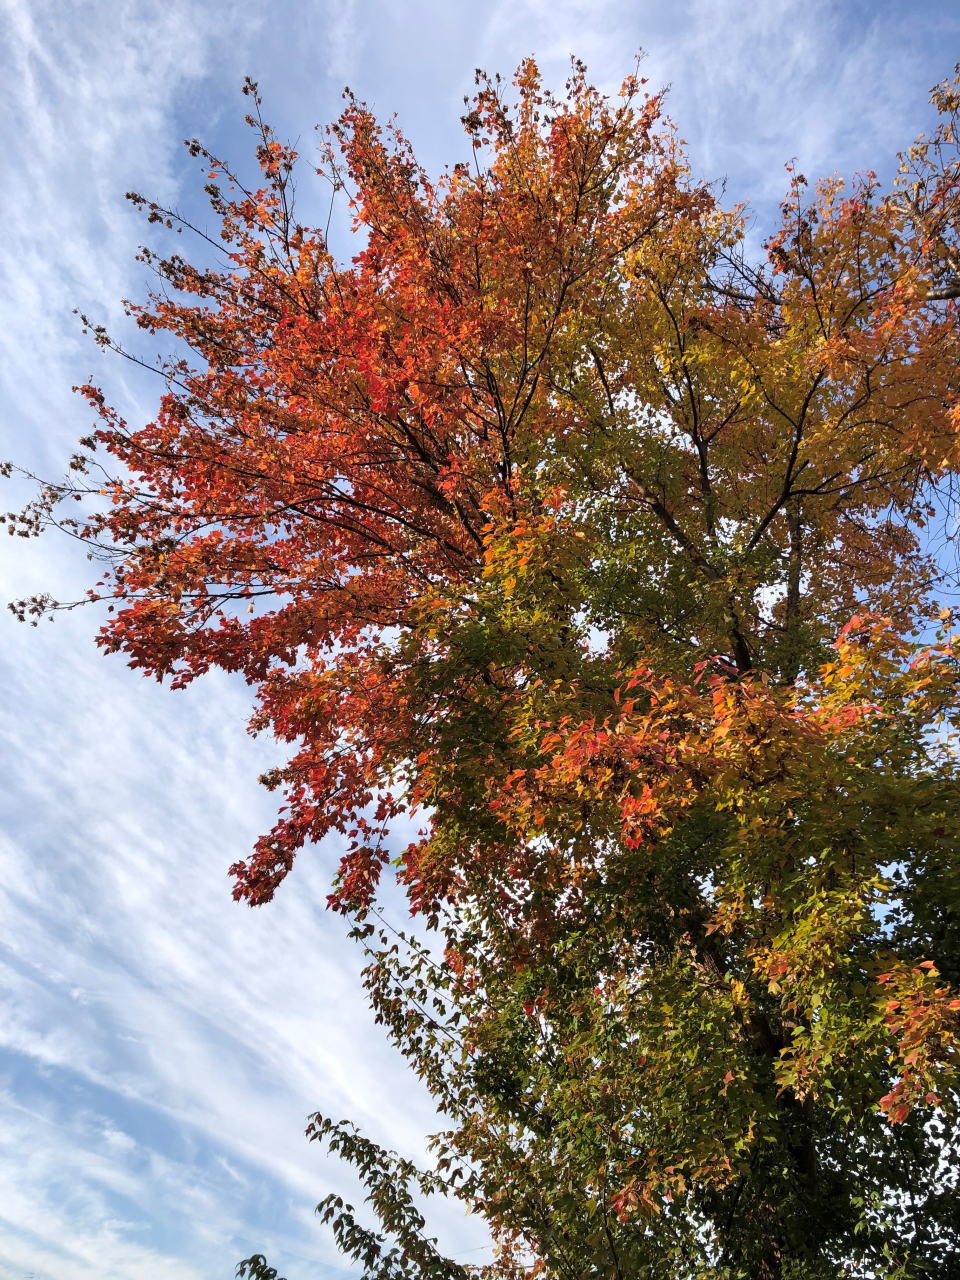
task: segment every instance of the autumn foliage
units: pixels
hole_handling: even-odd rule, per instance
[[[792,168],[781,220],[758,259],[747,250],[745,212],[693,177],[662,100],[631,77],[612,101],[594,91],[577,64],[561,100],[549,96],[532,61],[517,73],[515,108],[501,83],[481,79],[464,120],[471,158],[431,180],[404,139],[349,96],[319,172],[349,203],[359,248],[348,264],[335,259],[324,232],[296,221],[293,154],[252,114],[264,184],[254,191],[195,142],[222,234],[211,266],[143,250],[162,287],[133,312],[142,331],[179,340],[155,422],[130,427],[93,386],[82,389],[101,417],[67,484],[48,486],[16,528],[65,524],[107,563],[92,598],[111,602],[100,644],[176,688],[215,667],[242,673],[257,692],[253,725],[294,749],[263,781],[285,796],[279,822],[232,871],[235,896],[257,906],[272,899],[302,848],[338,832],[344,850],[330,900],[367,941],[373,1004],[451,1119],[438,1151],[452,1188],[487,1216],[502,1248],[497,1275],[691,1277],[958,1274],[957,1204],[949,1169],[960,1036],[960,815],[955,747],[960,661],[936,531],[960,465],[957,83],[937,89],[938,130],[907,153],[891,192],[869,175],[814,186]],[[391,863],[415,913],[443,939],[431,953],[379,929],[377,886]],[[428,1257],[394,1271],[340,1205],[337,1232],[376,1275],[456,1275]],[[369,1161],[383,1190],[388,1167],[318,1116],[314,1130]],[[93,491],[107,500],[79,522],[58,518],[58,502]],[[151,222],[173,225],[176,214],[133,195]],[[388,1196],[387,1226],[415,1221]]]

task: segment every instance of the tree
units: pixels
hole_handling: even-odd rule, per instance
[[[502,84],[482,78],[464,120],[474,159],[430,180],[401,136],[349,96],[319,172],[348,197],[361,247],[349,265],[335,261],[323,233],[296,221],[293,153],[263,124],[255,85],[247,82],[264,186],[253,190],[195,141],[222,228],[219,266],[143,253],[162,283],[148,305],[130,307],[144,332],[173,334],[193,354],[162,366],[167,385],[156,422],[131,429],[92,386],[81,389],[102,416],[66,483],[48,486],[11,528],[27,535],[59,522],[107,562],[91,598],[113,601],[100,644],[176,688],[215,666],[242,672],[257,692],[253,728],[296,746],[291,760],[262,779],[287,795],[282,819],[232,871],[238,900],[268,903],[304,845],[337,830],[349,840],[330,899],[369,948],[368,983],[375,1009],[449,1117],[436,1174],[422,1174],[319,1116],[310,1130],[359,1165],[396,1253],[335,1200],[322,1206],[345,1249],[377,1276],[462,1274],[427,1242],[406,1186],[454,1192],[485,1215],[501,1246],[497,1275],[712,1277],[946,1276],[960,1274],[960,1224],[955,1184],[960,812],[955,742],[960,644],[944,601],[950,580],[932,534],[960,467],[958,79],[934,91],[940,126],[905,155],[895,189],[883,193],[872,175],[809,186],[793,169],[780,224],[756,262],[747,250],[745,211],[692,177],[674,129],[634,75],[612,102],[591,88],[579,63],[557,101],[525,62],[511,110]],[[391,865],[440,947],[391,934],[376,907],[392,824],[410,812],[424,828]],[[95,492],[110,502],[77,522],[57,517],[57,504]],[[151,222],[183,223],[176,213],[131,194]],[[40,597],[16,605],[22,618],[57,605]],[[97,447],[120,466],[99,471]]]

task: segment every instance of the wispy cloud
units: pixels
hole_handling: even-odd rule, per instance
[[[5,1011],[0,1038],[9,1091],[25,1102],[35,1162],[25,1167],[17,1141],[7,1146],[7,1176],[46,1202],[57,1199],[80,1167],[87,1193],[66,1198],[56,1215],[23,1220],[51,1248],[74,1238],[57,1223],[74,1208],[78,1216],[73,1275],[84,1276],[82,1242],[162,1235],[162,1245],[212,1275],[259,1243],[329,1261],[329,1240],[309,1219],[309,1208],[325,1191],[350,1180],[303,1141],[304,1117],[313,1107],[354,1119],[415,1155],[434,1120],[428,1100],[385,1046],[365,1013],[358,978],[359,959],[340,921],[322,912],[333,853],[305,855],[287,892],[268,911],[252,912],[231,903],[224,868],[270,822],[270,803],[254,785],[268,751],[243,736],[244,693],[220,679],[176,699],[81,649],[63,652],[64,641],[85,639],[81,623],[34,635],[32,653],[25,650],[10,701],[7,757],[19,808],[4,824],[11,837],[1,846]],[[114,1261],[117,1276],[140,1274],[122,1251]],[[4,1216],[19,1221],[20,1200],[0,1199]],[[83,1233],[79,1226],[96,1222],[99,1204],[103,1230]]]

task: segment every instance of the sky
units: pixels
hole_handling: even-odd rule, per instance
[[[330,1279],[349,1272],[312,1208],[330,1189],[356,1190],[348,1172],[303,1139],[308,1112],[353,1118],[371,1138],[418,1159],[438,1122],[427,1095],[374,1024],[360,988],[361,955],[323,904],[338,852],[335,841],[304,853],[273,904],[253,911],[232,902],[226,870],[274,820],[274,800],[255,781],[281,749],[245,733],[250,695],[242,684],[217,673],[174,695],[95,650],[97,616],[84,608],[30,628],[2,618],[3,819],[0,852],[0,1272],[2,1280],[229,1280],[240,1257],[263,1251],[289,1280]],[[134,255],[149,233],[122,195],[132,189],[202,216],[201,174],[181,143],[193,135],[241,167],[251,158],[240,87],[245,74],[258,80],[266,117],[309,155],[315,126],[336,118],[346,83],[384,116],[394,112],[428,170],[467,156],[459,118],[477,66],[509,76],[524,55],[536,54],[548,83],[561,88],[571,53],[585,59],[598,86],[615,90],[642,46],[651,88],[670,84],[669,110],[689,145],[694,170],[752,204],[757,239],[770,227],[792,157],[807,176],[872,169],[889,181],[897,152],[931,124],[928,90],[960,61],[960,13],[954,0],[895,3],[876,0],[321,0],[0,0],[0,62],[4,80],[0,455],[56,479],[92,418],[71,387],[92,377],[131,423],[151,420],[159,387],[82,336],[75,307],[153,356],[123,318],[122,298],[142,299],[149,282]],[[32,542],[2,541],[2,600],[46,590],[62,601],[80,596],[95,574],[75,544],[50,534]],[[489,1258],[482,1225],[441,1204],[431,1222],[445,1247],[463,1263]],[[3,481],[0,510],[30,497],[21,482]]]

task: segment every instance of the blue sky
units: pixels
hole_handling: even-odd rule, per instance
[[[244,733],[248,701],[243,685],[216,675],[175,696],[94,650],[95,616],[82,610],[31,630],[3,621],[4,814],[0,876],[0,1277],[15,1280],[228,1280],[239,1257],[261,1248],[290,1280],[341,1275],[343,1266],[311,1208],[332,1187],[352,1188],[350,1176],[303,1141],[304,1117],[312,1110],[355,1118],[369,1135],[418,1157],[435,1122],[429,1100],[375,1028],[359,989],[360,960],[341,921],[322,911],[336,846],[307,852],[274,904],[253,912],[232,903],[225,868],[273,823],[273,801],[255,782],[276,748]],[[132,422],[151,418],[158,388],[84,340],[71,310],[77,306],[123,337],[122,297],[142,297],[147,282],[133,255],[147,231],[122,198],[128,188],[199,211],[197,174],[180,141],[192,135],[242,163],[249,154],[239,87],[245,73],[259,80],[268,119],[309,151],[313,126],[336,116],[344,83],[403,125],[429,169],[460,158],[466,150],[458,121],[475,66],[508,74],[525,54],[537,53],[548,80],[561,85],[570,52],[586,59],[597,84],[614,88],[643,45],[652,86],[672,84],[670,105],[699,173],[726,180],[731,198],[750,197],[762,232],[785,188],[783,164],[795,155],[806,175],[871,168],[890,176],[894,153],[930,123],[927,90],[960,60],[960,15],[954,2],[860,3],[856,0],[514,1],[350,0],[202,0],[1,0],[4,94],[2,455],[57,476],[91,417],[69,388],[92,374]],[[93,573],[76,547],[51,537],[4,546],[3,598],[46,589],[62,600],[79,595]],[[444,1243],[465,1262],[485,1258],[483,1229],[450,1207],[435,1218]],[[0,506],[15,506],[24,491],[9,482]]]

